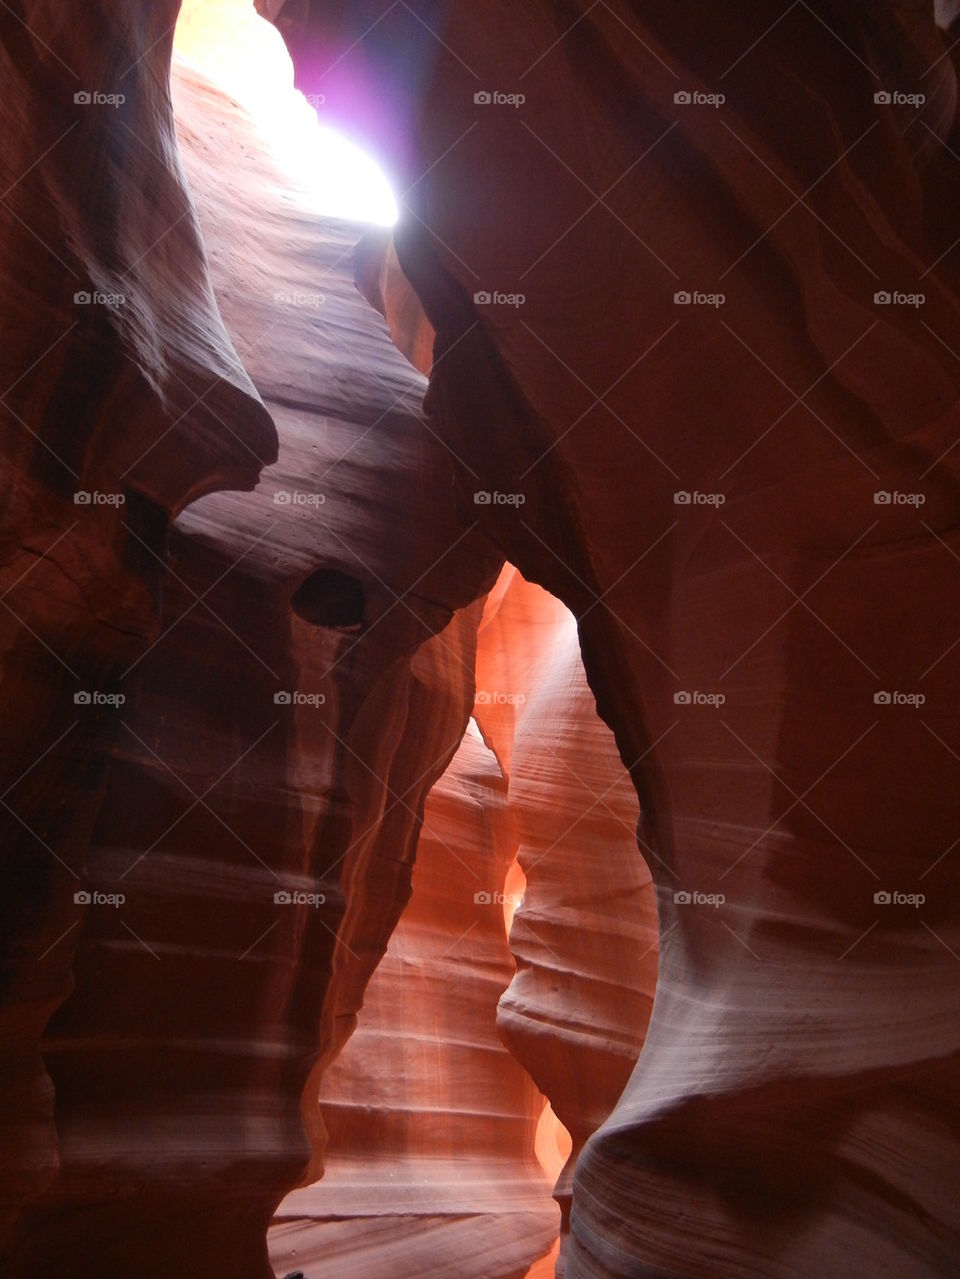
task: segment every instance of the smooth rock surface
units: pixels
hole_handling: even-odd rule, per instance
[[[444,1279],[522,1277],[533,1260],[550,1249],[558,1230],[557,1209],[550,1199],[551,1183],[533,1151],[544,1098],[497,1037],[497,1002],[515,972],[506,936],[505,881],[517,854],[504,777],[472,721],[455,756],[427,798],[410,899],[366,992],[357,1030],[321,1080],[319,1106],[329,1136],[323,1181],[289,1195],[279,1209],[270,1238],[272,1259],[279,1274],[299,1264],[312,1279],[331,1279],[351,1268],[373,1279],[389,1279],[400,1273]]]
[[[511,921],[510,943],[519,970],[499,1003],[497,1021],[503,1040],[540,1086],[570,1139],[555,1195],[563,1210],[564,1236],[568,1230],[572,1174],[582,1146],[614,1109],[640,1053],[653,1002],[657,972],[657,914],[652,876],[637,846],[638,800],[608,728],[599,717],[583,670],[575,619],[557,600],[507,566],[487,604],[478,639],[476,718],[499,758],[508,761],[508,804],[517,839],[523,898]]]
[[[161,515],[130,519],[123,567],[89,561],[83,599],[104,590],[157,601],[150,643],[127,638],[115,682],[126,702],[76,712],[101,735],[76,737],[88,760],[64,801],[64,824],[80,847],[69,872],[93,899],[66,910],[70,945],[61,955],[46,936],[39,937],[71,991],[47,1026],[41,1049],[57,1101],[55,1135],[47,1121],[30,1153],[29,1199],[4,1244],[4,1274],[60,1274],[67,1255],[72,1277],[126,1272],[165,1279],[201,1268],[267,1279],[266,1225],[282,1193],[319,1170],[323,1137],[300,1112],[301,1095],[351,1030],[364,988],[406,900],[423,798],[457,747],[473,702],[472,662],[480,605],[468,606],[496,576],[500,561],[455,516],[446,453],[424,430],[418,412],[424,383],[395,350],[382,322],[354,288],[352,249],[364,228],[320,220],[272,171],[268,155],[240,110],[189,75],[177,81],[178,128],[222,313],[278,429],[281,456],[255,493],[212,494],[187,507],[167,538]],[[260,466],[235,414],[219,404],[222,431],[247,458],[235,484]],[[96,631],[86,629],[99,689],[109,668]],[[42,763],[29,776],[47,805],[51,780]],[[31,658],[14,650],[7,674],[29,673]],[[254,421],[274,428],[248,383]],[[53,719],[33,759],[62,731]],[[401,540],[392,532],[402,523],[417,532]],[[314,289],[324,302],[303,305]]]
[[[347,76],[376,83],[384,110],[358,123],[396,161],[408,211],[394,234],[398,259],[437,334],[428,400],[432,426],[456,454],[457,493],[512,564],[566,603],[578,619],[587,676],[636,786],[658,896],[661,938],[657,1000],[641,1058],[619,1106],[581,1154],[574,1178],[568,1277],[847,1276],[852,1268],[906,1278],[953,1275],[959,1242],[950,1171],[960,1153],[953,1114],[959,1072],[956,742],[959,351],[956,74],[929,5],[887,3],[708,6],[699,2],[474,8],[450,2],[378,11],[376,5],[284,5],[277,14],[307,92],[322,84],[348,115]],[[507,496],[476,507],[476,491]]]

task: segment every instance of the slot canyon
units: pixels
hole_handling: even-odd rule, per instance
[[[0,1279],[960,1279],[960,3],[942,0],[85,0],[1,0],[0,191],[0,657]]]

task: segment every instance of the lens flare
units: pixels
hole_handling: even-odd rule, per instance
[[[398,211],[390,185],[375,161],[349,140],[319,122],[316,105],[294,88],[293,66],[278,29],[257,14],[251,0],[184,0],[175,32],[174,52],[233,98],[250,114],[291,183],[303,190],[315,212],[334,217],[386,225],[395,223]]]

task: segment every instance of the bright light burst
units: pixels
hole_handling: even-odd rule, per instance
[[[320,124],[316,111],[303,94],[294,89],[293,65],[278,30],[254,11],[253,0],[184,0],[175,33],[174,51],[246,108],[270,146],[278,163],[307,194],[316,212],[347,219],[391,225],[397,220],[397,206],[386,177],[372,158],[337,132]]]

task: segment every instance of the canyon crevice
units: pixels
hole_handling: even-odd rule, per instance
[[[0,267],[6,323],[0,363],[4,500],[0,549],[3,858],[0,1272],[11,1279],[332,1276],[614,1279],[946,1278],[958,1274],[956,1089],[960,1074],[958,462],[960,179],[954,7],[897,0],[708,6],[697,0],[512,5],[256,0],[289,47],[298,87],[378,158],[399,195],[396,227],[374,229],[317,213],[236,102],[171,53],[178,4],[95,0],[76,22],[51,0],[0,5],[0,53],[5,75]]]

